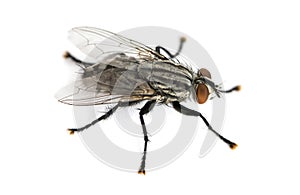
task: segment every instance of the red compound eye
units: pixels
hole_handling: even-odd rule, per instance
[[[202,104],[206,102],[208,98],[209,94],[209,91],[206,85],[204,84],[199,84],[197,88],[197,99],[199,104]]]

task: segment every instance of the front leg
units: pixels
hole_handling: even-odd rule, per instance
[[[183,44],[186,40],[185,37],[181,37],[180,40],[180,44],[178,49],[176,53],[175,54],[171,54],[167,49],[161,46],[157,46],[155,49],[155,51],[159,53],[160,54],[161,54],[161,50],[162,50],[167,54],[169,55],[169,59],[175,58],[175,57],[179,55],[182,49],[183,45]]]
[[[175,110],[185,115],[194,116],[200,116],[201,118],[204,122],[208,128],[210,130],[215,134],[223,141],[227,144],[228,144],[231,149],[235,149],[237,146],[238,145],[233,142],[232,142],[224,137],[214,130],[207,120],[201,113],[190,109],[182,105],[177,101],[172,103]]]

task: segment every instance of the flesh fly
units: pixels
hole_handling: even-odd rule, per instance
[[[71,134],[85,130],[100,121],[106,119],[110,116],[120,107],[129,106],[143,102],[146,102],[139,112],[140,121],[144,138],[144,150],[143,155],[138,173],[145,174],[145,166],[147,150],[147,145],[149,141],[146,127],[143,116],[151,111],[155,105],[164,104],[171,106],[177,111],[185,115],[200,117],[211,131],[232,149],[236,148],[237,144],[227,139],[214,130],[205,117],[199,112],[181,105],[181,102],[192,96],[194,100],[200,104],[205,103],[211,94],[221,98],[221,94],[240,90],[240,86],[236,86],[228,90],[223,90],[213,82],[209,70],[203,68],[197,71],[193,70],[180,62],[177,58],[179,56],[186,38],[181,38],[177,52],[173,54],[164,47],[158,46],[154,49],[141,43],[108,31],[91,27],[78,27],[71,30],[71,39],[80,50],[87,55],[93,58],[93,62],[82,61],[68,52],[64,53],[64,57],[71,60],[81,68],[82,72],[79,80],[74,83],[74,91],[59,98],[59,101],[66,104],[78,106],[103,105],[113,105],[106,113],[83,127],[67,129]]]

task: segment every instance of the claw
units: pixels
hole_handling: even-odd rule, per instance
[[[67,50],[63,55],[64,58],[66,59],[70,57],[70,54]]]
[[[73,130],[75,129],[67,129],[68,132],[69,130],[69,134],[72,135],[73,135],[75,131]]]
[[[142,174],[145,175],[146,174],[145,170],[140,170],[139,169],[138,174]]]
[[[230,143],[230,148],[233,150],[237,148],[239,146],[237,144],[233,143],[231,145]]]
[[[185,42],[186,41],[186,37],[181,37],[180,40],[181,42]]]

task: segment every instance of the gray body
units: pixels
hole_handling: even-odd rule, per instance
[[[148,61],[143,59],[139,59],[121,53],[108,56],[103,62],[86,67],[82,76],[82,80],[86,80],[84,85],[89,86],[96,84],[96,88],[95,93],[101,92],[109,94],[112,96],[122,96],[117,101],[128,102],[139,100],[154,99],[158,102],[167,103],[174,101],[182,101],[188,97],[193,89],[193,81],[194,75],[192,71],[181,65],[168,60]]]
[[[116,105],[109,109],[105,114],[86,125],[80,128],[68,129],[71,134],[82,131],[102,120],[106,119],[114,113],[118,107],[122,107],[148,100],[145,105],[141,108],[139,113],[144,137],[144,150],[143,155],[138,173],[145,174],[145,169],[148,139],[148,135],[143,115],[149,113],[156,103],[162,103],[166,104],[171,103],[175,110],[185,115],[201,117],[208,128],[233,149],[238,145],[225,138],[212,128],[208,121],[201,113],[188,108],[179,103],[195,93],[197,87],[197,97],[198,103],[204,103],[207,99],[209,94],[208,87],[209,85],[218,97],[220,92],[227,93],[241,88],[238,86],[226,91],[221,90],[210,80],[211,76],[208,70],[204,69],[200,69],[197,74],[190,69],[176,62],[175,56],[179,55],[182,45],[182,41],[177,53],[173,55],[167,52],[170,57],[168,58],[160,53],[158,47],[154,50],[147,46],[119,35],[100,29],[89,27],[81,27],[72,29],[71,33],[75,36],[74,42],[76,46],[88,56],[94,56],[95,61],[92,63],[82,61],[67,53],[65,57],[70,58],[82,68],[83,72],[77,80],[71,87],[71,93],[68,92],[59,99],[63,103],[80,106],[111,104],[115,103]]]
[[[58,98],[63,103],[82,106],[107,104],[123,102],[137,102],[145,100],[155,100],[160,103],[168,103],[176,101],[181,102],[195,92],[196,81],[199,76],[190,69],[177,62],[173,59],[168,58],[149,47],[133,40],[128,39],[120,35],[116,34],[100,29],[89,27],[72,28],[71,34],[71,38],[77,47],[88,56],[92,56],[95,60],[95,63],[78,62],[77,64],[82,68],[83,72],[77,80],[72,86],[70,91]],[[92,46],[93,50],[88,49]]]

